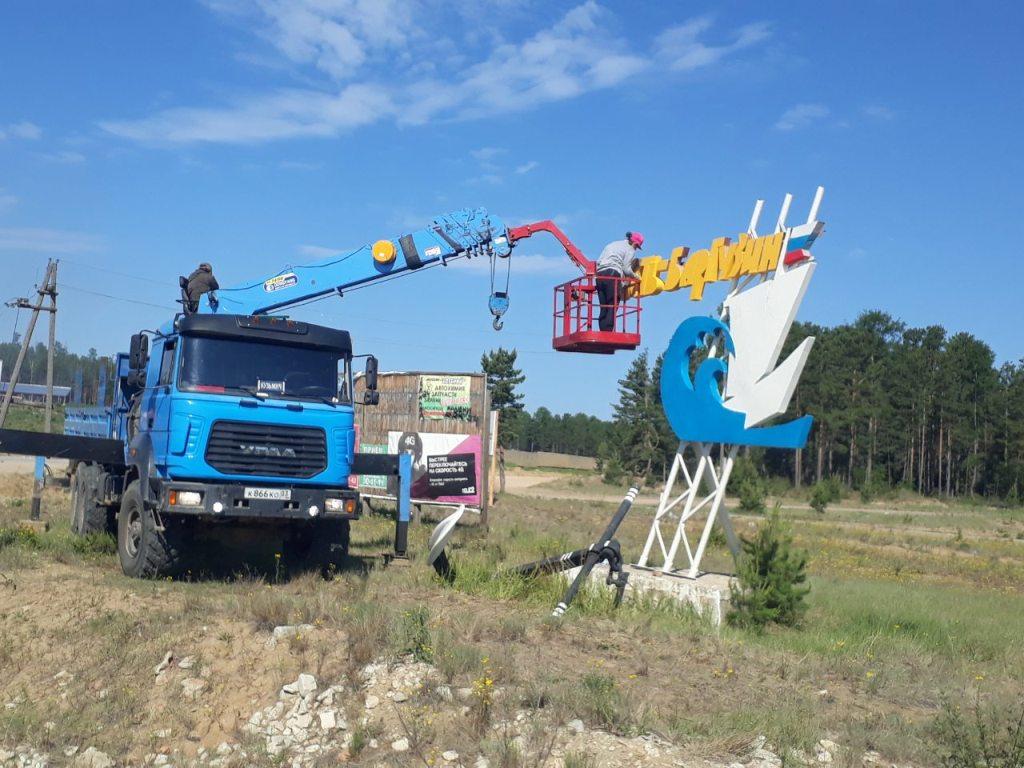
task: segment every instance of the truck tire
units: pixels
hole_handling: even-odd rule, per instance
[[[74,476],[72,487],[72,529],[75,534],[83,536],[95,533],[114,532],[110,511],[102,502],[107,475],[100,466],[92,464],[79,464]]]
[[[328,520],[301,524],[291,538],[290,555],[288,564],[290,568],[317,568],[325,579],[330,579],[341,570],[348,555],[350,540],[350,520]]]
[[[124,491],[118,519],[118,553],[123,573],[131,577],[140,578],[156,578],[173,575],[178,571],[182,554],[180,530],[174,530],[172,521],[163,531],[159,530],[154,512],[144,505],[138,480],[133,480]]]

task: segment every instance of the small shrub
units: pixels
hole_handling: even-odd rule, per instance
[[[763,481],[759,478],[751,478],[743,481],[739,486],[739,492],[740,508],[747,512],[756,513],[764,513],[765,509],[765,502],[766,490]]]
[[[1024,764],[1024,702],[1013,708],[982,703],[979,696],[975,700],[967,714],[947,700],[944,704],[942,714],[937,718],[932,727],[935,740],[940,746],[939,755],[940,764],[946,768],[1018,768]]]
[[[401,654],[410,654],[418,661],[432,663],[434,656],[429,626],[429,610],[421,605],[401,613],[397,635],[398,649]]]
[[[603,463],[602,478],[604,483],[618,486],[626,475],[626,471],[617,455],[606,459]]]
[[[91,533],[71,540],[71,547],[74,552],[85,555],[91,554],[104,555],[111,555],[117,553],[117,543],[115,538],[109,534],[105,533]]]
[[[10,546],[18,546],[27,549],[39,549],[42,545],[41,539],[35,530],[26,526],[18,526],[13,528],[0,528],[0,549]]]
[[[809,501],[811,507],[820,514],[824,514],[826,509],[829,504],[841,501],[841,488],[839,482],[834,478],[828,478],[815,484],[811,487]]]
[[[806,553],[792,549],[792,535],[780,520],[777,506],[752,539],[742,538],[742,552],[737,573],[738,585],[732,588],[731,609],[728,619],[733,625],[760,628],[770,623],[792,626],[798,623],[806,610],[805,598],[809,590],[804,584],[806,580]]]
[[[570,751],[565,754],[564,761],[564,768],[595,768],[597,764],[593,756],[585,752]]]

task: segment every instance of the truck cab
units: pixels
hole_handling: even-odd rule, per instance
[[[347,550],[348,521],[360,515],[360,496],[348,486],[355,441],[351,339],[349,333],[277,316],[181,315],[154,334],[149,344],[141,334],[133,338],[128,375],[123,382],[131,403],[125,423],[127,477],[118,528],[122,565],[126,571],[150,576],[145,565],[137,562],[148,547],[147,534],[162,540],[195,527],[195,523],[243,518],[286,526],[306,551],[319,539],[332,539],[335,549]]]

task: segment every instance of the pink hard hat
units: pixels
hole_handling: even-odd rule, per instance
[[[644,237],[641,233],[635,232],[627,232],[627,239],[630,243],[638,248],[642,248],[644,241]]]

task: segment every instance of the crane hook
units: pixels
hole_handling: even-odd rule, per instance
[[[509,304],[509,300],[507,292],[496,291],[491,294],[488,303],[489,309],[494,318],[492,325],[495,331],[499,331],[503,328],[502,315],[507,311]]]

